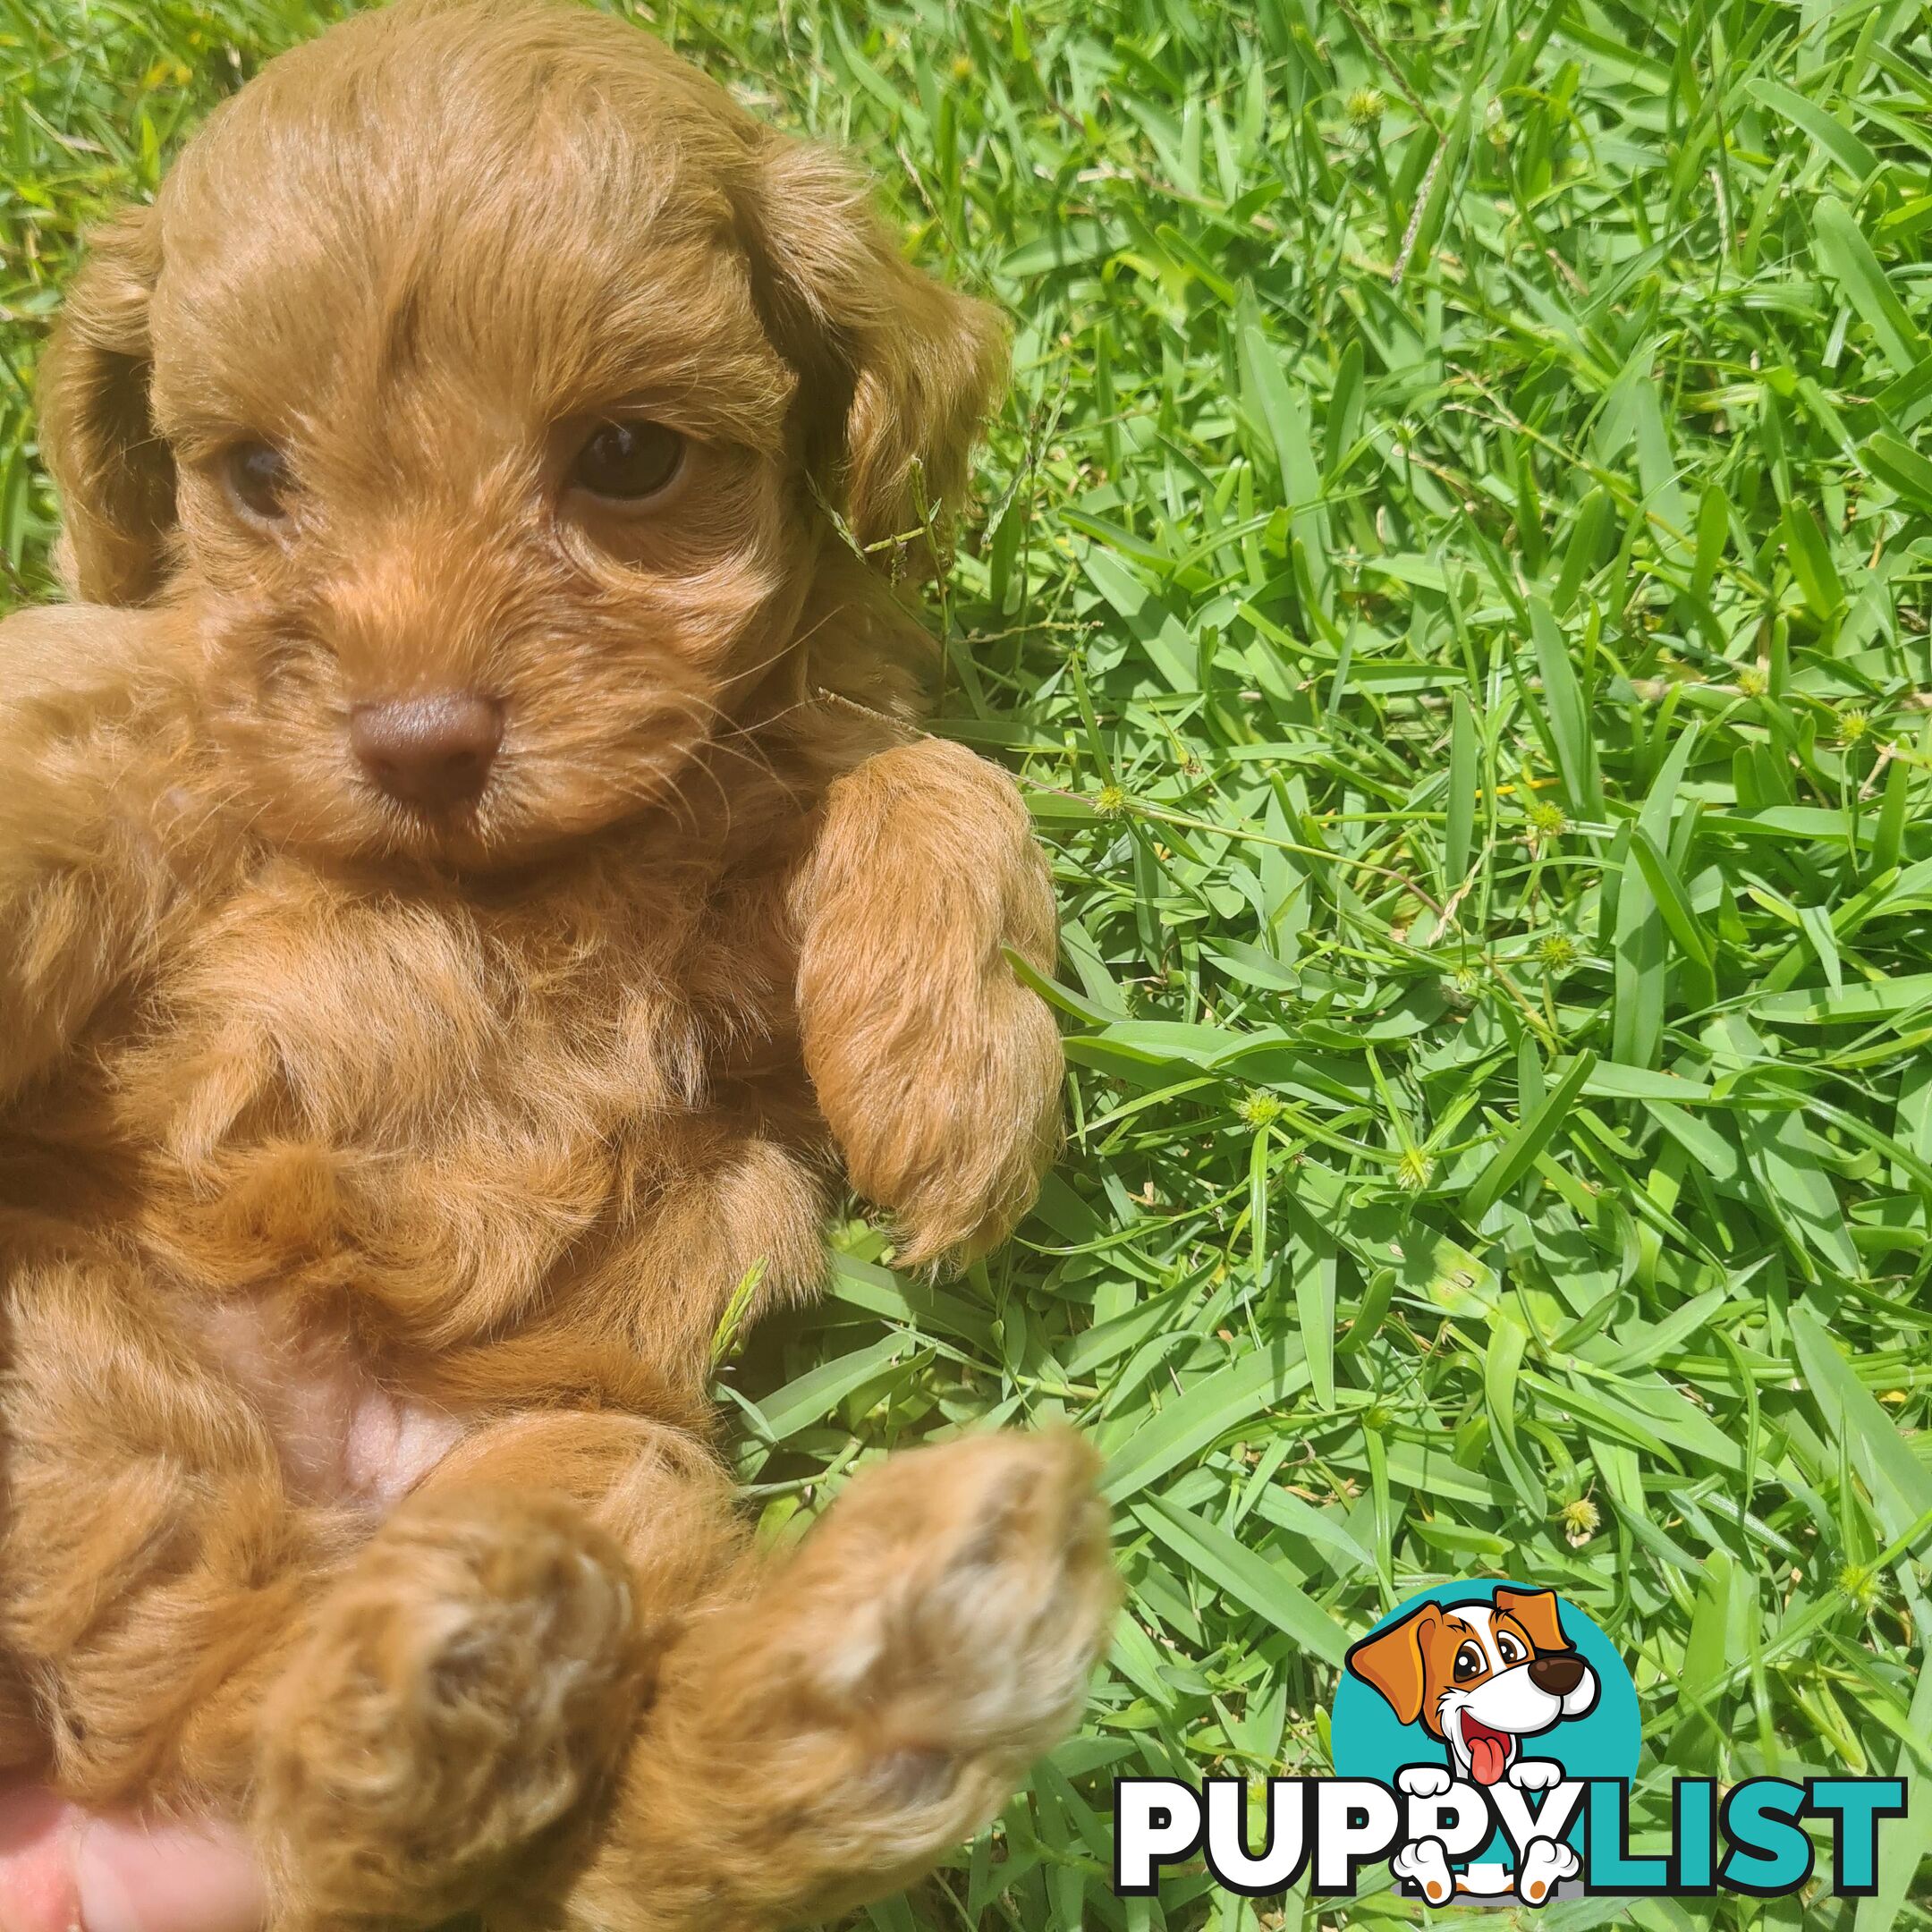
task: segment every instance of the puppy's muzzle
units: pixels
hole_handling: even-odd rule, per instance
[[[1563,1698],[1576,1689],[1582,1680],[1584,1666],[1580,1658],[1573,1653],[1565,1652],[1543,1655],[1533,1657],[1527,1667],[1530,1681],[1538,1689],[1555,1697]]]
[[[410,808],[427,812],[445,812],[473,802],[481,794],[502,737],[501,708],[489,699],[470,692],[446,692],[357,705],[352,711],[349,733],[352,749],[369,777],[389,796]]]

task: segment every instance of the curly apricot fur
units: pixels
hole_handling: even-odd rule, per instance
[[[63,496],[71,603],[0,625],[0,1750],[77,1801],[222,1809],[250,1820],[287,1928],[413,1928],[472,1907],[504,1927],[755,1932],[900,1885],[977,1824],[1073,1716],[1113,1600],[1089,1459],[1070,1439],[990,1437],[868,1470],[792,1555],[752,1552],[704,1437],[713,1335],[749,1278],[761,1308],[813,1293],[840,1172],[897,1217],[911,1259],[972,1252],[1013,1225],[1056,1144],[1061,1070],[1052,1023],[1007,960],[1053,961],[1047,875],[1009,778],[916,727],[934,648],[894,588],[928,564],[1004,361],[996,319],[902,262],[846,163],[766,130],[652,40],[607,16],[524,0],[402,0],[272,64],[192,141],[157,195],[100,233],[42,369],[44,447]],[[356,709],[453,694],[502,729],[480,791],[433,810],[357,761]],[[649,416],[682,439],[663,503],[615,508],[572,484],[572,441],[612,414]],[[287,492],[250,504],[228,487],[238,443],[280,450]]]

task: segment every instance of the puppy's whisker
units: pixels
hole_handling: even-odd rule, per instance
[[[696,840],[703,836],[703,826],[696,808],[682,788],[678,766],[660,758],[635,775],[628,775],[622,782],[623,793],[641,807],[668,806],[679,815],[678,821]],[[730,796],[718,787],[728,825],[731,808]]]
[[[799,794],[795,784],[782,775],[770,758],[755,749],[749,750],[728,744],[721,741],[714,741],[706,750],[706,764],[713,754],[746,764],[790,800],[795,801]]]
[[[787,636],[767,655],[733,674],[726,682],[726,689],[741,686],[759,676],[787,657],[801,650],[836,613],[828,613],[805,630]]]
[[[731,820],[735,804],[707,762],[708,753],[714,747],[729,750],[720,736],[704,734],[694,744],[686,769],[701,771],[718,791],[727,826]],[[716,712],[716,708],[710,701],[695,693],[680,693],[675,699],[681,707],[702,723],[708,710]],[[762,766],[740,750],[734,754],[745,758],[781,787],[784,783],[767,761]]]
[[[685,770],[701,773],[711,782],[718,795],[722,818],[718,829],[721,833],[729,832],[733,819],[733,802],[723,785],[707,766],[700,761],[694,761]],[[674,795],[690,804],[680,781],[674,778],[671,781]],[[695,805],[691,807],[695,828],[696,814]]]

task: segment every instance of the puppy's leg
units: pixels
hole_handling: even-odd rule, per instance
[[[379,1530],[315,1607],[300,1644],[262,1705],[254,1823],[286,1904],[285,1925],[364,1931],[422,1927],[467,1909],[539,1898],[580,1847],[682,1610],[734,1551],[722,1475],[689,1437],[629,1417],[568,1413],[530,1417],[487,1429],[458,1448]]]
[[[902,1258],[914,1263],[987,1248],[1004,1234],[1029,1206],[1058,1145],[1062,1058],[1055,1026],[1044,1003],[1018,981],[1002,951],[1008,946],[1044,972],[1055,955],[1055,923],[1047,871],[1015,786],[1004,773],[956,745],[930,738],[877,754],[831,785],[820,834],[792,893],[800,938],[799,998],[805,1060],[821,1106],[859,1191],[897,1213],[904,1237]]]
[[[5,1285],[4,1519],[0,1524],[0,1652],[30,1690],[50,1779],[64,1796],[97,1808],[142,1800],[218,1811],[251,1802],[256,1835],[277,1884],[277,1928],[418,1928],[489,1898],[550,1884],[609,1768],[632,1734],[655,1657],[681,1610],[737,1553],[724,1478],[688,1436],[621,1415],[542,1414],[481,1430],[460,1445],[373,1537],[363,1512],[292,1504],[272,1441],[244,1400],[146,1306],[141,1279],[105,1257],[21,1266]],[[34,1740],[0,1733],[9,1758],[30,1757]]]
[[[158,620],[141,614],[62,606],[16,613],[0,625],[0,1094],[9,1093],[63,1054],[108,993],[156,953],[170,909],[185,897],[185,883],[210,860],[214,822],[183,788],[187,760],[168,719],[139,716],[136,699],[146,681],[130,673],[116,680],[114,662],[154,651],[141,638]],[[60,689],[62,674],[72,675],[74,690]]]
[[[49,1776],[67,1797],[98,1807],[146,1792],[233,1802],[248,1778],[253,1705],[275,1648],[354,1530],[341,1516],[292,1506],[271,1441],[233,1388],[182,1343],[148,1302],[141,1277],[109,1255],[17,1262],[0,1297],[5,1335],[5,1513],[0,1527],[0,1643],[32,1694],[45,1737]]]
[[[825,1224],[830,1206],[828,1175],[771,1140],[724,1133],[663,1178],[657,1199],[641,1222],[639,1240],[617,1250],[597,1281],[580,1290],[580,1301],[600,1292],[618,1316],[614,1324],[637,1355],[676,1385],[702,1390],[708,1383],[711,1349],[741,1283],[756,1278],[755,1300],[742,1313],[747,1324],[768,1308],[802,1301],[819,1285],[826,1269]]]
[[[1002,1434],[911,1453],[861,1475],[791,1556],[746,1562],[670,1653],[597,1857],[568,1894],[564,1921],[573,1932],[756,1932],[820,1919],[901,1888],[985,1825],[1035,1759],[1073,1727],[1118,1602],[1091,1452],[1071,1436]]]

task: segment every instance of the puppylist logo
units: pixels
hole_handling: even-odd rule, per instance
[[[1500,1581],[1444,1586],[1408,1600],[1348,1651],[1331,1718],[1335,1777],[1269,1780],[1263,1843],[1250,1849],[1245,1780],[1118,1779],[1115,1788],[1115,1892],[1151,1895],[1161,1868],[1203,1853],[1211,1876],[1226,1889],[1256,1897],[1283,1891],[1307,1872],[1315,1896],[1353,1896],[1361,1868],[1385,1860],[1402,1895],[1428,1902],[1539,1905],[1562,1895],[1710,1896],[1721,1890],[1767,1898],[1794,1894],[1812,1877],[1817,1853],[1805,1821],[1830,1825],[1835,1893],[1858,1898],[1876,1890],[1880,1822],[1905,1815],[1904,1781],[1894,1777],[1750,1778],[1721,1794],[1715,1779],[1682,1777],[1674,1783],[1672,1849],[1636,1856],[1630,1849],[1629,1798],[1641,1738],[1635,1688],[1617,1650],[1585,1614],[1548,1589]]]

